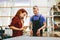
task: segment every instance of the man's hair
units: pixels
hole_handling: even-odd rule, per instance
[[[33,9],[35,9],[35,7],[39,8],[37,7],[39,6],[33,6]]]

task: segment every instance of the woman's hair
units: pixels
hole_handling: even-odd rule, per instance
[[[16,14],[15,16],[18,16],[19,18],[20,14],[21,13],[22,13],[26,12],[27,15],[27,12],[25,9],[19,9]]]

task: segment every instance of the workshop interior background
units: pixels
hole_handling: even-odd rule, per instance
[[[28,13],[28,17],[31,17],[33,14],[33,9],[32,9],[34,5],[37,5],[39,8],[39,12],[45,17],[47,25],[47,28],[43,30],[43,38],[44,36],[51,37],[60,37],[60,0],[0,0],[0,26],[1,26],[3,30],[5,30],[4,34],[9,35],[7,36],[12,36],[12,31],[9,27],[8,25],[11,23],[11,19],[13,18],[16,13],[18,9],[22,8],[26,9]],[[28,26],[28,28],[25,32],[23,36],[29,36],[30,35],[29,32],[30,31],[29,28]],[[29,20],[30,19],[28,19],[25,24],[26,25],[30,26],[29,25],[29,22],[28,24]],[[0,29],[1,29],[1,28],[0,27]]]

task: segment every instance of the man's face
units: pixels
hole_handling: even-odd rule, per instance
[[[38,7],[33,7],[33,12],[36,16],[38,13]]]

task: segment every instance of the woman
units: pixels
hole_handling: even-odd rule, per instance
[[[23,34],[23,29],[25,29],[21,26],[23,26],[23,20],[27,13],[28,12],[24,9],[19,9],[16,14],[15,17],[12,18],[12,21],[10,25],[9,26],[13,31],[13,35],[11,36],[15,37],[18,36],[22,36]]]

